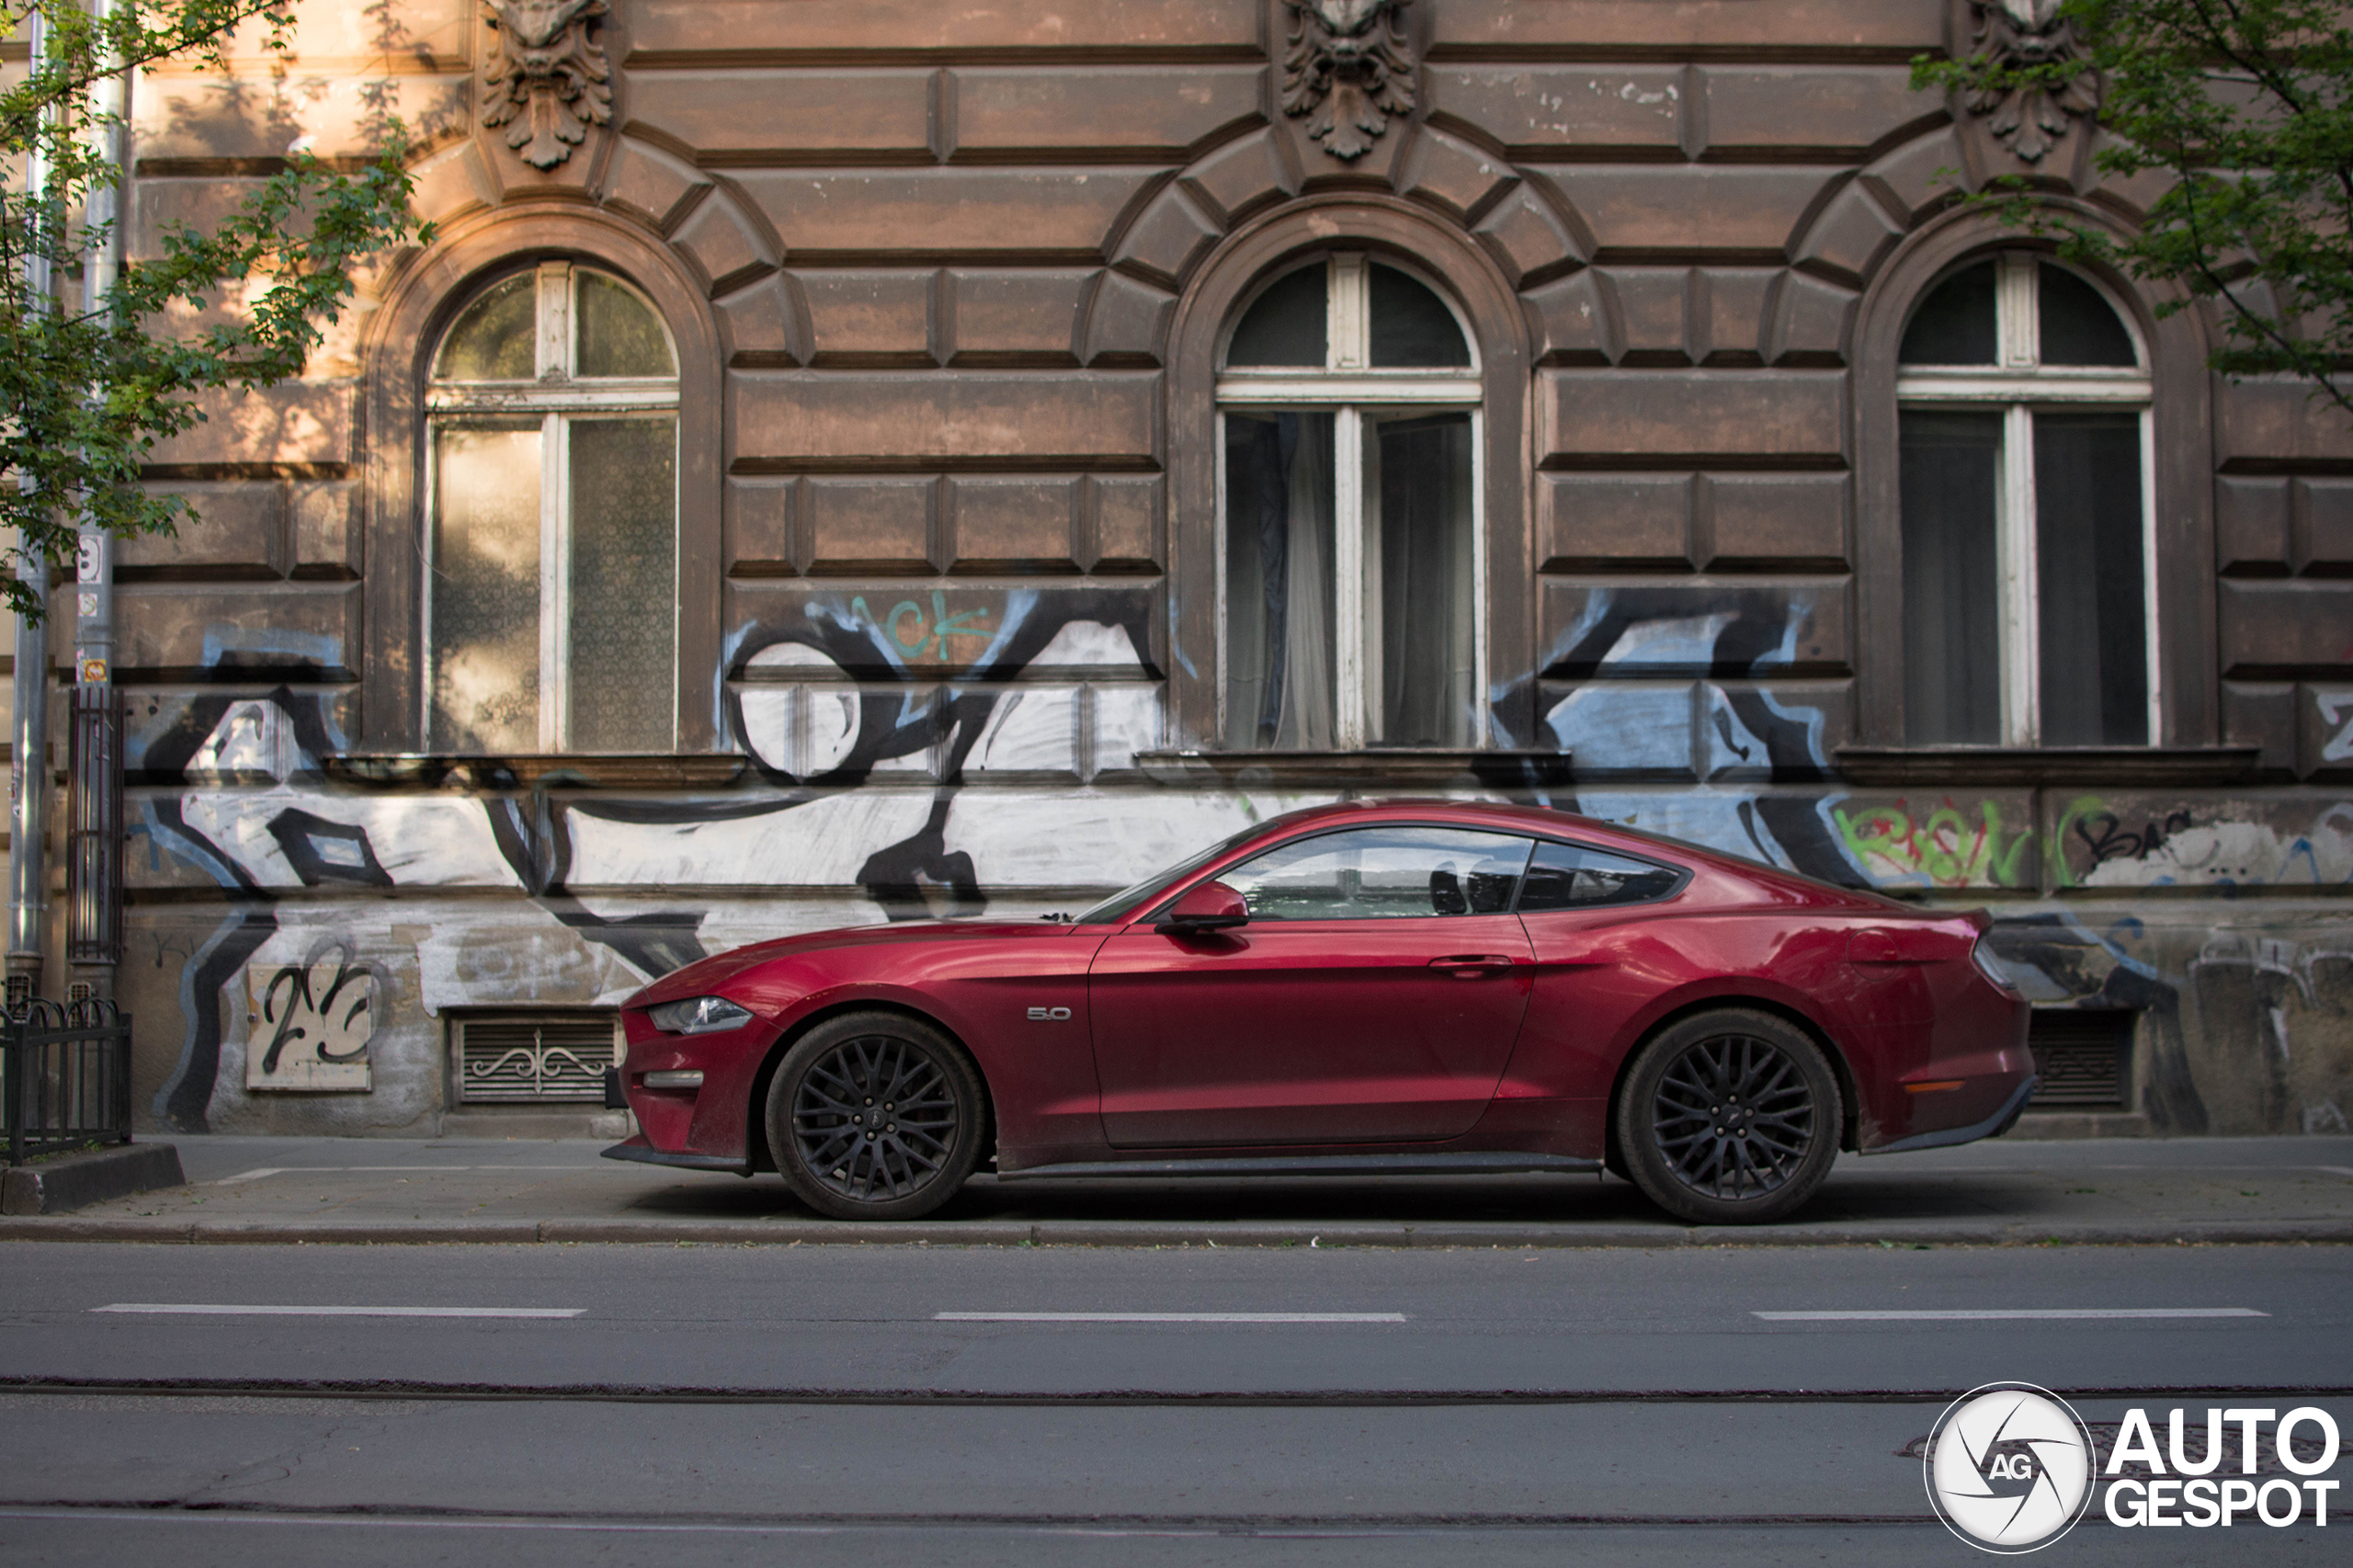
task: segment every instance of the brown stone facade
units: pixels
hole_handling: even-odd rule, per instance
[[[1953,187],[2023,171],[2069,216],[2129,228],[2151,192],[2101,183],[2095,116],[2053,111],[2030,160],[1997,115],[1909,90],[1910,58],[1972,43],[1969,0],[1411,0],[1383,7],[1381,78],[1290,0],[1131,0],[942,6],[883,0],[624,0],[567,7],[552,65],[519,64],[518,6],[409,0],[305,9],[293,78],[142,78],[135,92],[134,244],[232,200],[297,134],[325,153],[359,151],[396,111],[417,138],[415,203],[435,241],[383,262],[303,381],[235,402],[154,458],[153,482],[196,499],[202,523],[119,555],[119,677],[129,700],[132,901],[122,994],[141,1022],[141,1103],[157,1127],[401,1132],[526,1123],[529,1097],[481,1101],[463,1028],[507,1015],[588,1019],[680,960],[773,934],[921,913],[1020,917],[1078,905],[1253,819],[1340,794],[1475,793],[1551,802],[1913,898],[1995,910],[2003,949],[2040,1005],[2112,1031],[2114,1083],[2052,1108],[2124,1131],[2344,1131],[2353,1103],[2353,430],[2294,385],[2227,385],[2204,370],[2211,324],[2120,278],[2092,278],[2140,346],[2153,728],[2134,745],[1918,745],[1907,712],[1907,593],[1899,351],[1915,308],[1973,258],[2051,248],[1954,206]],[[1476,529],[1476,725],[1467,747],[1228,750],[1224,344],[1268,279],[1334,256],[1426,279],[1464,332]],[[675,694],[672,745],[622,756],[557,744],[436,753],[427,720],[437,484],[438,345],[485,287],[554,261],[622,279],[665,329],[676,360]],[[256,1078],[255,975],[324,966],[367,974],[373,1078],[365,1093],[285,1092]],[[1321,48],[1347,136],[1297,108],[1290,56]]]

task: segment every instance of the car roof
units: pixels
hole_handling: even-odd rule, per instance
[[[1768,882],[1802,888],[1814,894],[1834,893],[1843,899],[1907,912],[1913,908],[1869,889],[1831,883],[1750,858],[1559,809],[1500,802],[1442,798],[1389,798],[1336,802],[1302,808],[1267,821],[1268,833],[1314,825],[1337,827],[1350,822],[1443,821],[1549,836],[1567,836],[1596,845]]]

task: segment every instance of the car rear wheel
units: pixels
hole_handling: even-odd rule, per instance
[[[794,1044],[772,1078],[766,1110],[767,1131],[777,1167],[798,1196],[821,1213],[844,1220],[899,1220],[928,1214],[957,1193],[973,1168],[982,1144],[984,1099],[977,1074],[963,1052],[940,1031],[916,1019],[890,1013],[858,1013],[827,1020]]]
[[[1709,1224],[1756,1223],[1781,1218],[1807,1201],[1825,1179],[1836,1153],[1842,1119],[1838,1085],[1822,1051],[1802,1029],[1773,1015],[1743,1009],[1720,1009],[1684,1018],[1650,1041],[1629,1075],[1616,1111],[1619,1147],[1631,1177],[1654,1202],[1682,1220]]]

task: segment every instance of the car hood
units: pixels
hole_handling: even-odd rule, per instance
[[[728,982],[748,971],[781,959],[822,951],[863,947],[1067,938],[1079,928],[1066,922],[1029,921],[924,921],[827,929],[759,942],[700,960],[655,979],[623,1002],[625,1007],[642,1007],[687,997],[725,993]]]

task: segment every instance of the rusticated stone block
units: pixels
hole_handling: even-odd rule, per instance
[[[2353,774],[2353,684],[2342,685],[2308,685],[2297,688],[2295,718],[2297,768],[2301,776],[2339,778]],[[2267,762],[2270,748],[2267,735]]]
[[[1539,454],[1579,462],[1616,458],[1657,460],[1686,454],[1708,458],[1748,457],[1765,463],[1795,460],[1835,460],[1845,455],[1845,378],[1835,372],[1738,370],[1584,370],[1565,368],[1539,373]]]
[[[1631,6],[1620,0],[1555,0],[1535,6],[1519,0],[1452,0],[1432,12],[1436,44],[1501,49],[1518,47],[1633,47],[1662,50],[1682,47],[1783,48],[1799,39],[1824,47],[1914,51],[1945,47],[1947,9],[1942,0],[1778,0],[1727,3],[1723,0],[1652,0]]]
[[[1426,71],[1432,113],[1475,127],[1516,151],[1538,155],[1559,149],[1666,150],[1680,147],[1685,72],[1679,67],[1450,64],[1433,65]]]
[[[709,177],[685,161],[665,151],[632,138],[618,137],[604,179],[604,201],[660,228],[666,228],[672,218],[693,194],[710,184]]]
[[[918,0],[807,0],[780,9],[772,0],[637,0],[631,11],[633,53],[664,57],[708,52],[792,52],[874,49],[881,40],[892,50],[1121,49],[1239,49],[1259,47],[1260,11],[1255,0],[1101,0],[1078,7],[941,6]]]
[[[948,274],[949,320],[947,331],[951,364],[974,365],[1018,360],[1074,362],[1079,304],[1091,272],[1078,270],[959,269]]]
[[[1693,165],[1615,167],[1559,166],[1546,171],[1589,227],[1602,253],[1784,253],[1799,220],[1833,173],[1822,168]]]
[[[792,574],[803,563],[795,530],[796,482],[791,480],[730,479],[725,486],[724,509],[729,570],[746,575],[781,575]]]
[[[1625,358],[1649,363],[1683,362],[1689,358],[1688,309],[1692,279],[1690,269],[1676,267],[1623,267],[1599,269],[1605,285],[1616,301]]]
[[[1753,364],[1760,358],[1768,324],[1765,314],[1779,273],[1764,268],[1712,268],[1700,270],[1695,278],[1690,304],[1690,352],[1695,360]]]
[[[1566,221],[1525,182],[1510,190],[1474,230],[1492,254],[1504,264],[1516,284],[1526,279],[1541,279],[1557,271],[1588,259],[1591,251]]]
[[[938,487],[935,481],[919,478],[822,478],[809,481],[804,491],[810,511],[811,572],[833,574],[927,574],[936,569],[932,543]]]
[[[1079,483],[1074,479],[968,477],[953,481],[953,571],[1077,572],[1074,537]]]
[[[811,321],[814,363],[931,363],[936,273],[928,270],[862,271],[800,271],[794,275],[806,301]]]
[[[1484,210],[1495,197],[1517,178],[1507,162],[1442,131],[1428,130],[1415,140],[1400,185],[1407,196],[1438,208],[1460,220]]]
[[[747,356],[770,360],[780,358],[805,361],[810,351],[801,335],[799,312],[792,298],[790,279],[779,274],[762,278],[714,302],[726,340],[730,358]]]
[[[1904,226],[1882,208],[1869,183],[1854,179],[1837,192],[1821,216],[1812,224],[1798,248],[1797,260],[1830,268],[1848,281],[1860,282],[1902,235]]]
[[[1841,363],[1847,361],[1859,295],[1796,270],[1781,274],[1767,337],[1766,357],[1772,363],[1806,364]]]
[[[733,378],[738,462],[974,459],[1078,464],[1099,460],[1148,460],[1157,451],[1157,377],[1150,373],[986,371],[933,378],[824,371],[737,372]]]
[[[1083,150],[1114,147],[1178,155],[1224,129],[1260,119],[1264,67],[1253,65],[1199,65],[1176,72],[1162,66],[1137,67],[964,68],[951,73],[955,150],[989,152]]]
[[[359,598],[357,584],[306,584],[238,589],[222,585],[128,584],[117,585],[117,662],[123,671],[153,678],[222,677],[242,670],[300,680],[355,679],[358,660],[352,654]]]
[[[2260,751],[2259,767],[2268,772],[2284,774],[2297,770],[2299,753],[2298,689],[2292,683],[2225,682],[2222,683],[2222,738],[2227,745],[2256,745]]]
[[[1175,296],[1120,273],[1103,274],[1094,297],[1082,336],[1081,358],[1088,364],[1158,363],[1162,358],[1166,333],[1175,307]]]
[[[1220,237],[1219,226],[1211,215],[1202,211],[1178,185],[1172,185],[1158,194],[1120,239],[1114,258],[1116,265],[1142,272],[1150,279],[1172,287],[1179,287],[1194,263],[1208,252]]]
[[[150,484],[150,491],[184,496],[196,516],[183,515],[175,534],[132,536],[114,545],[117,567],[147,576],[273,577],[283,574],[286,498],[283,484],[274,480]]]
[[[1688,570],[1694,481],[1690,474],[1540,474],[1537,504],[1540,570],[1549,573],[1608,570]]]
[[[1850,483],[1844,473],[1711,475],[1703,481],[1703,506],[1712,550],[1704,570],[1840,570],[1847,564]]]
[[[158,442],[148,454],[149,464],[159,467],[208,465],[343,466],[352,462],[356,388],[347,381],[294,381],[256,391],[228,389],[201,395],[197,403],[208,417],[186,433]]]
[[[2222,383],[2215,388],[2216,454],[2218,463],[2244,460],[2353,460],[2353,429],[2340,410],[2324,399],[2313,399],[2301,382],[2250,381],[2234,384]]]
[[[2222,476],[2216,481],[2216,562],[2222,571],[2282,574],[2289,570],[2292,519],[2290,481],[2281,478]]]
[[[704,153],[734,158],[817,153],[926,153],[930,150],[931,74],[917,70],[823,71],[734,69],[631,72],[628,81],[631,118]]]
[[[951,254],[969,260],[1025,256],[1099,259],[1113,225],[1149,175],[1137,170],[1098,167],[1045,169],[943,168],[811,172],[796,170],[745,171],[737,181],[790,244],[796,260],[823,256]]]
[[[721,292],[736,281],[745,280],[760,268],[775,265],[776,256],[766,236],[758,233],[752,219],[724,195],[715,195],[700,203],[683,222],[673,237],[674,245],[688,256],[701,271],[707,286]]]
[[[1283,139],[1268,129],[1229,142],[1206,154],[1188,170],[1184,182],[1203,208],[1229,226],[1238,216],[1298,192],[1300,176],[1285,155]]]
[[[1093,510],[1096,560],[1089,565],[1097,572],[1148,572],[1161,569],[1165,485],[1158,477],[1106,476],[1092,476],[1087,483]]]
[[[1695,582],[1579,584],[1552,579],[1542,584],[1540,599],[1544,675],[1551,679],[1586,679],[1605,669],[1614,675],[1658,677],[1679,676],[1843,675],[1849,672],[1849,585],[1842,579],[1790,579],[1752,586]]]
[[[2290,676],[2309,672],[2324,678],[2353,668],[2353,581],[2222,579],[2219,581],[2220,640],[2224,673],[2241,677]]]
[[[2353,574],[2353,483],[2340,479],[2302,478],[2296,483],[2293,564],[2299,573],[2336,576]]]
[[[325,578],[357,577],[363,566],[361,520],[365,492],[357,479],[291,483],[289,488],[288,508],[291,529],[293,576]]]
[[[1596,272],[1586,269],[1524,291],[1523,306],[1535,318],[1539,360],[1547,364],[1615,362],[1625,351],[1614,312],[1603,295]]]
[[[1785,149],[1855,155],[1910,122],[1944,111],[1941,94],[1912,92],[1908,65],[1839,65],[1836,66],[1711,67],[1699,74],[1705,97],[1708,146],[1718,149]]]

